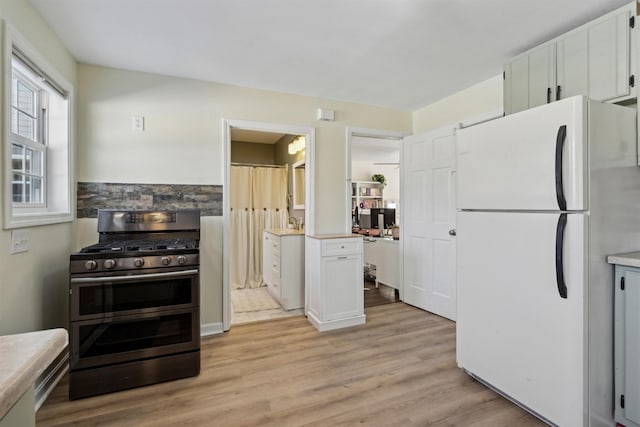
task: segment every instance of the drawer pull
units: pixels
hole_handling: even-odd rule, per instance
[[[341,256],[336,259],[346,259],[349,257],[345,256]]]

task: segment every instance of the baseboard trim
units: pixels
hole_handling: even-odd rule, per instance
[[[201,336],[204,337],[214,335],[221,334],[224,332],[223,327],[223,323],[221,322],[215,322],[217,323],[213,323],[205,324],[201,325]]]
[[[37,412],[60,381],[62,378],[68,371],[69,352],[68,347],[66,347],[38,378],[35,383],[35,411]]]
[[[327,321],[321,321],[315,317],[313,313],[309,312],[308,317],[309,322],[319,331],[322,332],[342,328],[364,324],[366,318],[365,314],[357,316],[342,319]]]

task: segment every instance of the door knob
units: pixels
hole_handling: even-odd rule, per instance
[[[448,234],[452,236],[456,236],[456,229],[450,229],[448,232]]]

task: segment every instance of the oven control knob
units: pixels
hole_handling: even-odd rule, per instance
[[[166,256],[162,256],[164,257],[161,257],[161,264],[164,265],[169,265],[171,262],[171,257]]]
[[[183,265],[186,264],[187,260],[187,258],[186,257],[181,255],[177,257],[177,262],[179,265]]]
[[[104,261],[104,267],[107,269],[113,269],[116,265],[116,264],[115,260],[111,259],[108,259]]]
[[[142,267],[144,264],[144,259],[140,258],[135,258],[133,262],[135,267]]]
[[[94,260],[88,260],[90,261],[86,261],[85,266],[86,269],[89,270],[95,270],[97,267],[97,262]]]

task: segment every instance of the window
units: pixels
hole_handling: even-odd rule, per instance
[[[14,58],[12,62],[11,103],[11,118],[12,200],[14,205],[19,206],[27,205],[36,206],[46,205],[44,187],[46,180],[44,173],[44,166],[46,162],[47,137],[46,118],[47,104],[46,106],[47,90],[39,88],[35,81],[37,77],[26,70],[18,60]]]
[[[5,54],[10,56],[5,58],[6,70],[5,93],[10,95],[5,98],[6,123],[11,123],[5,131],[4,144],[7,159],[5,177],[5,228],[47,224],[72,220],[71,182],[70,103],[71,86],[52,69],[31,46],[21,39],[15,31],[8,29],[5,44]]]

